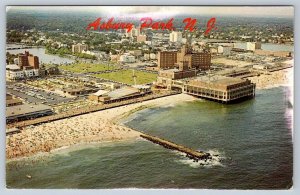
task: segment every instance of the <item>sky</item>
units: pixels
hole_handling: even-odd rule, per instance
[[[211,15],[209,16],[217,15],[221,15],[254,16],[263,16],[268,17],[272,16],[277,17],[294,17],[294,10],[293,6],[8,6],[6,11],[13,10],[32,10],[47,11],[51,12],[56,11],[72,11],[100,13],[105,14],[108,16],[120,16],[139,17],[147,15],[148,17],[155,16],[159,17],[164,16],[174,16],[180,14],[186,14]]]

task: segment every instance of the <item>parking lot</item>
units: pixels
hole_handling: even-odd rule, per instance
[[[6,91],[7,89],[7,93],[9,93],[18,97],[22,99],[28,103],[40,103],[48,105],[53,105],[61,103],[66,103],[74,100],[76,98],[71,98],[59,95],[55,93],[46,91],[38,88],[29,86],[21,83],[9,83],[11,84],[7,84]]]

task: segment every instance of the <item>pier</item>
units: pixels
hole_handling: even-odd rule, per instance
[[[139,136],[154,143],[162,146],[168,149],[175,150],[185,153],[187,157],[196,161],[200,160],[204,160],[211,159],[211,155],[212,154],[201,151],[197,151],[187,147],[159,138],[158,137],[145,134],[142,134]]]

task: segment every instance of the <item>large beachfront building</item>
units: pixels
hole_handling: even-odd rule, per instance
[[[234,78],[230,77],[218,76],[216,75],[212,77],[204,76],[206,77],[199,77],[195,79],[190,80],[183,85],[183,92],[192,95],[199,97],[216,101],[223,103],[228,103],[244,99],[251,98],[255,97],[255,89],[256,85],[247,79]]]
[[[170,69],[178,67],[180,62],[187,62],[190,69],[194,68],[198,70],[207,70],[210,68],[211,64],[211,54],[212,53],[203,51],[204,52],[193,52],[190,45],[188,44],[183,46],[179,52],[177,51],[162,51],[158,52],[158,58],[157,56],[158,62],[158,68],[161,69]]]
[[[99,90],[99,91],[89,96],[89,100],[94,101],[98,103],[106,104],[111,103],[123,101],[136,98],[141,97],[150,93],[151,93],[150,86],[140,85],[136,85],[132,87],[130,87],[126,86],[112,91]]]
[[[6,108],[6,122],[9,123],[32,119],[53,114],[52,108],[49,106],[41,104],[34,105],[30,104],[21,104],[23,105],[18,105],[7,107]]]

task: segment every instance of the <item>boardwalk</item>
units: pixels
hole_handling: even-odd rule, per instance
[[[101,105],[92,106],[84,108],[67,111],[63,113],[38,118],[30,120],[18,122],[10,124],[7,124],[7,128],[11,128],[14,127],[19,128],[23,128],[27,126],[40,124],[62,119],[63,119],[80,115],[94,112],[107,109],[118,107],[122,106],[136,103],[150,100],[154,99],[178,94],[178,92],[172,92],[167,92],[159,94],[153,94],[145,96],[138,98],[126,100],[124,101]]]

